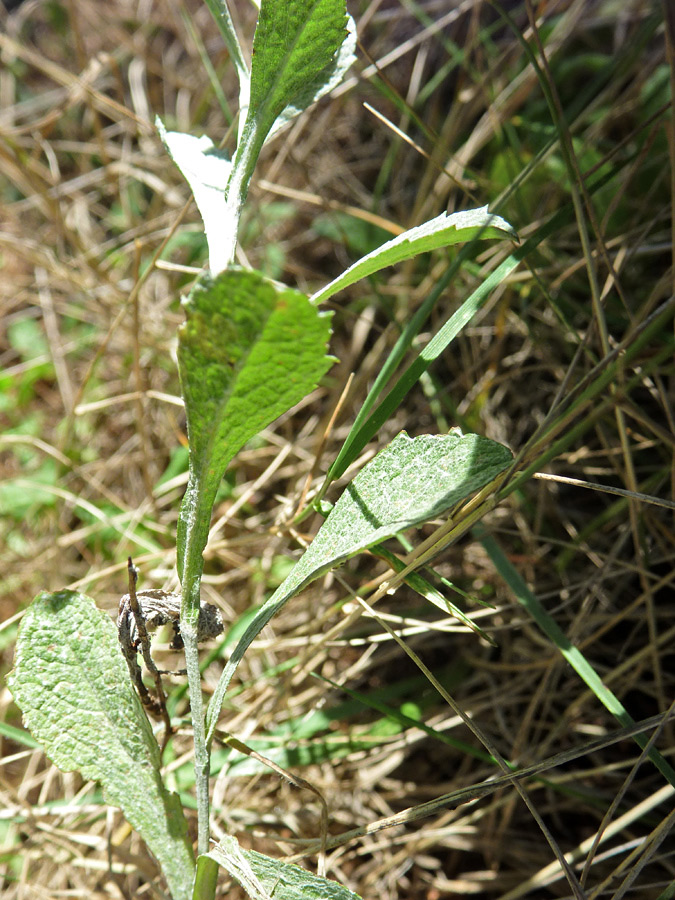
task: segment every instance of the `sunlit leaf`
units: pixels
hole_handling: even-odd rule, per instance
[[[161,780],[159,749],[148,720],[133,689],[111,617],[97,608],[90,597],[65,589],[55,593],[40,593],[25,613],[17,639],[14,669],[7,682],[23,714],[24,722],[55,764],[64,771],[78,770],[84,778],[100,782],[107,802],[122,809],[129,823],[139,832],[162,867],[174,900],[189,899],[195,860],[178,796],[165,790]]]
[[[299,866],[283,862],[255,851],[242,850],[234,837],[226,836],[214,847],[208,855],[231,874],[241,885],[252,900],[360,900],[359,896],[342,885],[334,881],[314,875]]]
[[[330,333],[330,316],[318,313],[305,295],[292,289],[277,287],[255,271],[231,269],[214,278],[204,276],[184,303],[186,321],[179,331],[178,361],[187,418],[190,453],[190,477],[178,524],[178,562],[181,575],[189,552],[193,568],[205,547],[214,498],[227,464],[246,442],[308,394],[335,360],[325,353]]]
[[[307,550],[278,589],[262,607],[240,640],[225,668],[207,713],[207,733],[212,737],[229,680],[250,643],[287,601],[319,576],[360,552],[398,533],[436,517],[488,484],[512,463],[512,454],[508,448],[487,438],[473,434],[422,435],[412,439],[403,431],[367,465],[346,488]]]
[[[463,211],[449,215],[444,213],[429,221],[404,232],[362,258],[330,283],[312,296],[312,302],[319,304],[346,287],[377,271],[430,250],[476,239],[517,239],[517,233],[506,220],[489,212],[486,207]]]

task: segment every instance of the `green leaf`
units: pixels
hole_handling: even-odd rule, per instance
[[[304,294],[289,288],[278,288],[257,272],[231,269],[214,278],[202,277],[185,302],[186,321],[179,331],[178,357],[182,391],[185,402],[190,450],[190,477],[178,524],[178,561],[181,578],[188,569],[191,582],[201,571],[201,554],[206,544],[213,502],[225,468],[234,455],[252,437],[309,393],[334,360],[325,353],[330,334],[330,317],[319,313]]]
[[[289,599],[318,577],[358,553],[398,533],[436,517],[488,484],[512,463],[512,455],[509,449],[487,438],[473,434],[422,435],[412,439],[403,431],[365,467],[345,490],[305,553],[279,588],[261,608],[239,642],[225,668],[207,713],[207,740],[213,736],[225,692],[232,676],[246,649],[267,623]]]
[[[342,80],[349,69],[356,59],[355,55],[357,35],[355,22],[351,16],[346,15],[346,37],[330,65],[326,69],[321,70],[313,83],[307,83],[302,94],[288,105],[276,119],[266,139],[267,140],[292,119],[335,88]]]
[[[476,239],[517,238],[517,234],[511,225],[501,217],[489,213],[487,206],[451,214],[443,213],[437,217],[405,232],[384,244],[358,261],[325,287],[313,295],[311,301],[317,304],[324,301],[342,289],[377,271],[430,250]]]
[[[254,851],[243,851],[234,837],[226,836],[207,854],[229,872],[231,876],[237,880],[252,900],[325,900],[362,900],[359,896],[337,882],[317,876],[298,866],[280,861]]]
[[[249,75],[225,0],[206,0],[226,42],[240,79],[239,113],[240,133],[234,167],[206,136],[199,138],[175,132],[167,132],[158,117],[155,122],[165,146],[190,185],[203,220],[209,248],[209,266],[213,273],[224,271],[233,257],[242,205],[258,155],[265,141],[291,119],[335,87],[355,60],[356,27],[352,18],[346,14],[344,0],[278,0],[263,2],[254,41],[253,72]]]
[[[312,102],[320,89],[334,78],[339,51],[347,35],[347,18],[345,0],[262,0],[253,46],[251,73],[249,120],[263,140],[278,118],[288,106],[303,109]]]
[[[291,116],[305,108],[338,81],[353,58],[353,36],[348,38],[345,0],[262,0],[253,46],[249,109],[240,135],[227,190],[227,211],[222,232],[224,268],[234,257],[238,227],[242,208],[260,151],[271,130],[280,116]],[[340,52],[345,40],[349,48]]]
[[[195,868],[193,854],[178,796],[165,790],[159,774],[159,749],[149,722],[132,687],[111,617],[97,608],[92,598],[66,589],[57,593],[40,593],[26,611],[17,638],[14,669],[7,681],[28,727],[57,766],[65,771],[78,770],[84,778],[100,781],[107,802],[122,809],[130,824],[139,832],[161,866],[174,900],[188,900]]]
[[[458,262],[450,266],[446,274],[436,284],[423,304],[408,323],[373,384],[337,457],[330,468],[319,496],[319,500],[333,481],[342,475],[380,428],[393,414],[406,395],[432,363],[443,353],[454,339],[470,322],[487,300],[492,290],[503,283],[534,245],[531,238],[526,244],[519,248],[500,264],[453,313],[422,349],[416,359],[410,364],[375,410],[371,412],[378,399],[392,379],[398,365],[422,327],[431,310],[450,282],[450,278],[459,268]]]
[[[345,490],[310,546],[286,581],[299,580],[300,587],[359,552],[411,527],[435,518],[488,483],[512,463],[512,455],[509,449],[487,438],[473,434],[422,435],[412,439],[403,431],[371,461]]]

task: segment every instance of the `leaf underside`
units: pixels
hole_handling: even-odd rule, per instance
[[[242,886],[252,900],[362,900],[359,896],[337,882],[315,875],[296,865],[283,862],[255,851],[242,850],[234,837],[226,836],[210,851],[209,856],[226,869]]]
[[[513,457],[509,448],[487,438],[473,434],[422,435],[412,438],[403,431],[373,459],[346,488],[307,550],[271,598],[263,605],[247,628],[225,667],[207,712],[207,732],[209,741],[214,733],[227,686],[247,648],[271,618],[296,594],[319,576],[357,554],[401,532],[441,515],[488,484],[511,465]]]
[[[159,774],[159,749],[148,720],[130,681],[128,670],[119,647],[116,630],[111,617],[97,608],[91,598],[73,591],[64,591],[39,594],[25,613],[17,638],[14,670],[8,678],[10,689],[23,713],[24,722],[55,764],[64,771],[78,770],[84,778],[100,782],[107,802],[122,809],[129,823],[139,832],[160,864],[174,900],[188,900],[194,868],[194,856],[178,796],[165,790]]]

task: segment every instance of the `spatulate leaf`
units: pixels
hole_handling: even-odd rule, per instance
[[[306,552],[284,584],[299,578],[302,586],[352,556],[402,531],[436,517],[487,484],[512,462],[511,452],[505,446],[479,435],[472,434],[422,435],[412,439],[403,431],[364,468],[348,486],[338,501]]]
[[[111,617],[97,608],[92,598],[66,589],[55,593],[40,593],[24,614],[17,640],[14,669],[7,681],[29,729],[56,765],[65,771],[78,770],[84,778],[100,781],[107,802],[122,809],[129,823],[139,832],[163,869],[173,900],[188,900],[195,864],[186,824],[178,797],[164,789],[159,772],[159,749],[148,720],[129,679],[128,670],[119,647],[116,631]]]
[[[178,524],[178,561],[181,574],[188,551],[193,561],[205,548],[214,498],[227,464],[246,442],[308,394],[335,360],[325,353],[330,334],[330,316],[319,314],[304,294],[289,288],[279,288],[254,271],[229,269],[215,278],[204,276],[184,303],[186,321],[179,331],[178,362],[186,410],[190,452],[190,477]]]
[[[208,855],[228,871],[231,876],[244,888],[251,900],[362,900],[358,895],[336,882],[313,874],[298,866],[283,862],[255,851],[242,850],[234,837],[224,837]]]
[[[347,15],[344,0],[262,0],[253,46],[249,118],[255,120],[257,130],[263,140],[277,119],[287,107],[304,108],[311,103],[324,84],[328,84],[334,76],[339,51],[347,35]]]
[[[508,448],[487,438],[473,434],[422,435],[412,439],[403,431],[366,466],[347,487],[307,550],[275,593],[261,608],[239,642],[225,668],[207,713],[207,731],[209,740],[214,732],[227,685],[246,649],[266,624],[289,599],[318,577],[358,553],[407,529],[436,517],[488,484],[512,463],[512,454]]]

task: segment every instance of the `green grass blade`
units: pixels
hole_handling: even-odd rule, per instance
[[[341,476],[348,467],[359,455],[363,448],[376,433],[384,422],[388,420],[406,395],[433,361],[440,355],[475,315],[489,296],[490,291],[512,272],[520,262],[525,248],[515,254],[510,255],[481,285],[450,318],[404,373],[382,403],[360,428],[356,428],[358,421],[363,419],[363,414],[358,418],[335,461],[326,477],[326,483],[322,489],[322,495],[332,481]],[[373,390],[368,399],[372,408],[375,398]],[[384,385],[384,379],[378,379],[378,384]]]
[[[597,698],[624,727],[635,725],[634,721],[620,701],[604,683],[593,667],[577,647],[572,644],[554,620],[543,608],[537,599],[530,591],[523,579],[509,561],[494,538],[483,533],[479,527],[475,529],[498,572],[509,587],[518,603],[523,607],[550,641],[555,645],[566,660]],[[675,787],[675,772],[670,765],[655,748],[651,748],[648,755],[650,759],[671,785]],[[634,734],[634,739],[640,748],[645,748],[648,742],[644,734]]]
[[[420,595],[446,614],[451,615],[484,640],[496,647],[494,639],[480,628],[476,623],[432,585],[420,572],[410,572],[404,579],[405,583]],[[384,547],[379,546],[371,549],[371,553],[386,561],[393,571],[401,572],[408,566],[394,554]]]

